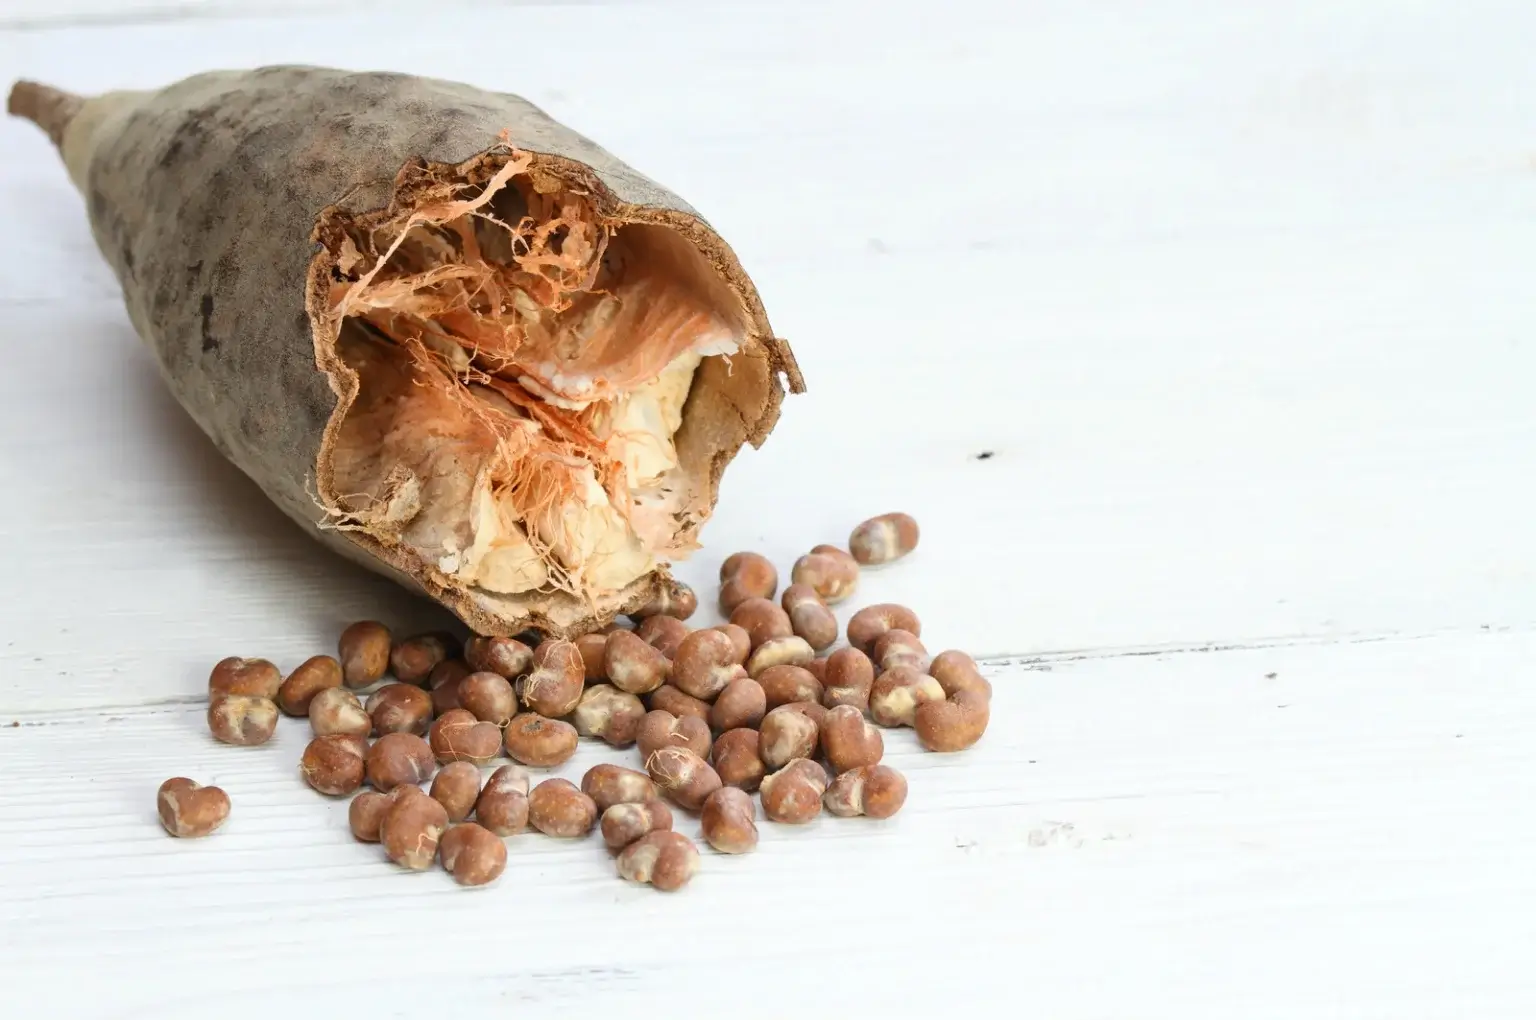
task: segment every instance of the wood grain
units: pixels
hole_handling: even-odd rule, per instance
[[[246,750],[213,744],[196,707],[137,709],[102,717],[68,713],[0,732],[0,765],[12,791],[0,804],[7,877],[0,885],[0,916],[28,937],[6,948],[5,973],[66,982],[88,958],[94,979],[82,1002],[128,1014],[169,1007],[178,1016],[214,996],[243,1017],[271,1005],[306,1012],[377,993],[379,977],[363,947],[396,948],[413,977],[389,1004],[399,1010],[516,1004],[544,1015],[568,1007],[661,1007],[687,989],[702,996],[755,987],[774,1000],[742,1003],[750,1016],[828,1004],[916,1015],[963,994],[992,1016],[1021,994],[1048,1016],[1119,1016],[1156,1002],[1158,1015],[1437,1017],[1448,1007],[1501,1016],[1536,992],[1523,959],[1536,933],[1536,876],[1519,849],[1536,837],[1536,767],[1529,739],[1536,715],[1522,669],[1536,651],[1536,635],[1529,632],[1226,652],[1155,654],[992,668],[995,725],[975,750],[950,757],[921,752],[907,732],[887,732],[888,760],[910,776],[908,808],[887,823],[824,818],[802,828],[763,823],[760,850],[740,859],[707,853],[696,883],[672,898],[618,882],[598,840],[567,843],[528,833],[511,839],[508,874],[478,893],[456,889],[443,871],[405,874],[347,833],[345,802],[313,794],[295,770],[308,728],[286,719],[273,745]],[[158,782],[175,773],[222,785],[234,801],[229,823],[206,841],[173,841],[160,833],[151,807]],[[638,757],[585,744],[578,759],[554,773],[575,779],[594,762]],[[151,978],[176,959],[174,988]],[[679,830],[695,835],[697,821],[679,814]]]
[[[733,464],[703,551],[679,570],[708,597],[721,558],[754,547],[781,564],[882,510],[907,509],[925,528],[917,555],[865,577],[855,601],[909,601],[930,645],[984,653],[998,691],[992,731],[974,752],[941,758],[890,735],[891,760],[911,776],[909,809],[888,824],[824,819],[800,832],[765,824],[761,851],[740,861],[709,854],[696,885],[674,898],[620,884],[599,845],[517,837],[501,883],[466,893],[440,872],[405,876],[346,834],[344,804],[318,798],[296,775],[305,728],[286,721],[273,747],[234,750],[209,741],[199,705],[210,663],[228,654],[268,655],[285,667],[331,647],[343,622],[374,616],[405,630],[442,625],[442,613],[314,547],[218,456],[170,397],[130,326],[58,159],[30,125],[0,122],[0,345],[0,550],[5,608],[0,647],[0,985],[38,1016],[408,1014],[511,1006],[524,1016],[696,1011],[911,1016],[1274,1018],[1521,1018],[1536,1015],[1536,874],[1526,860],[1536,829],[1535,697],[1527,680],[1536,638],[1536,403],[1536,296],[1536,99],[1530,5],[1376,3],[943,3],[475,5],[472,17],[299,12],[281,1],[190,5],[249,17],[86,25],[105,9],[83,1],[0,13],[0,77],[35,77],[81,91],[154,86],[208,67],[311,62],[437,74],[523,94],[694,202],[737,249],[811,384],[764,447]],[[225,785],[235,805],[227,828],[203,842],[171,841],[154,823],[153,790],[174,773]],[[604,756],[585,746],[567,776]]]

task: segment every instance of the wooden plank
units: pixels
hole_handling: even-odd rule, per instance
[[[812,383],[766,446],[734,464],[705,551],[680,572],[709,591],[717,562],[735,548],[759,547],[783,565],[874,511],[909,508],[927,527],[923,548],[907,565],[867,578],[862,600],[908,599],[924,613],[933,642],[997,654],[1529,625],[1536,535],[1528,525],[1536,444],[1528,267],[1536,257],[1521,95],[1536,95],[1536,75],[1510,28],[1527,10],[1481,19],[1422,6],[1380,21],[1367,3],[1236,10],[1209,24],[1178,5],[1101,17],[972,5],[972,20],[916,6],[828,5],[811,30],[770,10],[534,9],[477,13],[478,34],[520,34],[519,59],[466,67],[458,22],[334,19],[252,21],[233,33],[190,22],[0,36],[0,65],[83,89],[155,84],[206,66],[307,59],[453,75],[524,92],[693,199],[739,247]],[[131,332],[60,166],[31,126],[4,123],[0,188],[9,224],[0,287],[11,361],[0,385],[0,433],[7,437],[0,553],[9,566],[15,627],[0,649],[0,708],[20,712],[197,697],[208,663],[232,652],[267,654],[288,664],[329,646],[345,618],[373,614],[410,626],[433,615],[311,547],[181,419]],[[573,63],[562,41],[599,30],[601,50]],[[1480,58],[1447,62],[1446,39]]]
[[[130,327],[55,155],[29,125],[0,122],[0,194],[8,242],[1,251],[0,536],[7,624],[0,636],[1,986],[46,1016],[307,1016],[363,1009],[383,1017],[513,1006],[523,1016],[730,1010],[733,1015],[982,1016],[1253,1018],[1529,1018],[1536,1010],[1536,876],[1525,859],[1536,830],[1535,700],[1524,678],[1536,647],[1532,297],[1532,7],[1494,0],[1452,5],[1329,0],[1266,4],[829,3],[813,5],[474,5],[473,17],[385,11],[297,17],[286,0],[210,0],[178,7],[253,17],[52,28],[49,23],[176,13],[172,5],[19,2],[0,13],[0,79],[26,75],[82,90],[153,86],[208,67],[303,61],[443,75],[524,94],[694,201],[738,249],[812,383],[766,446],[734,464],[704,552],[680,571],[708,597],[722,556],[752,546],[781,563],[888,507],[912,510],[927,529],[917,556],[867,577],[856,601],[910,600],[931,643],[996,655],[994,728],[974,752],[941,758],[889,733],[889,760],[911,776],[909,809],[886,824],[824,819],[797,831],[764,823],[761,851],[741,860],[708,855],[696,885],[672,898],[617,882],[600,846],[518,836],[507,877],[479,893],[456,889],[442,872],[405,876],[345,832],[345,806],[308,791],[293,770],[307,731],[288,721],[271,747],[232,750],[209,740],[199,704],[209,663],[229,653],[270,655],[286,667],[329,646],[346,620],[373,615],[408,629],[442,624],[442,613],[317,550],[218,457],[170,398]],[[171,841],[153,820],[154,788],[175,773],[225,785],[236,804],[229,826],[208,841]],[[586,745],[562,775],[617,755]]]
[[[619,882],[597,841],[565,843],[530,834],[512,838],[509,874],[484,891],[457,890],[442,871],[405,875],[346,833],[345,804],[309,792],[293,769],[307,728],[287,720],[273,746],[243,750],[213,744],[195,707],[68,713],[0,730],[0,763],[11,793],[0,801],[0,845],[7,847],[0,915],[10,933],[0,977],[19,1001],[69,988],[67,1014],[195,1016],[214,1000],[229,1016],[318,1015],[365,1000],[386,1014],[510,1005],[540,1017],[610,1006],[636,1011],[692,1002],[768,1017],[819,1007],[917,1017],[959,1000],[977,1015],[1128,1016],[1153,1011],[1191,1017],[1522,1017],[1536,1005],[1536,981],[1526,964],[1536,931],[1536,878],[1524,850],[1536,836],[1536,701],[1523,678],[1536,638],[1528,632],[1238,651],[1094,658],[994,667],[995,725],[977,749],[955,757],[921,753],[907,733],[888,733],[889,760],[910,775],[908,809],[887,823],[825,818],[800,829],[764,823],[760,851],[740,859],[708,854],[693,886],[670,898]],[[205,841],[173,841],[159,831],[151,808],[158,783],[176,773],[223,785],[235,805],[227,827]],[[635,757],[590,746],[558,773],[574,778],[593,761]]]

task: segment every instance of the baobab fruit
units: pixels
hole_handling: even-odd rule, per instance
[[[119,279],[132,319],[176,397],[213,440],[284,511],[332,549],[436,599],[478,634],[572,637],[665,600],[684,601],[665,565],[692,550],[717,501],[721,475],[743,444],[760,445],[777,421],[786,391],[804,389],[789,346],[775,337],[758,293],[729,245],[683,201],[523,99],[451,82],[392,73],[286,66],[204,73],[158,90],[116,91],[88,99],[29,81],[13,86],[7,108],[48,133],[87,204],[94,239]]]

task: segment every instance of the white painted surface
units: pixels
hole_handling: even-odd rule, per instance
[[[904,599],[922,611],[931,644],[1048,661],[1049,671],[999,660],[994,728],[975,753],[941,760],[892,741],[914,795],[894,823],[769,831],[751,859],[710,858],[696,886],[672,899],[621,886],[597,847],[518,838],[508,879],[478,895],[396,872],[345,835],[342,806],[319,801],[294,774],[302,727],[250,753],[212,745],[196,708],[210,661],[238,651],[296,664],[359,615],[425,626],[436,613],[314,548],[217,455],[171,400],[131,330],[57,159],[29,125],[0,123],[0,194],[8,240],[0,261],[0,397],[1,722],[0,737],[0,983],[38,1015],[315,1015],[364,1000],[384,1015],[480,1004],[515,1004],[526,1016],[734,1001],[742,1015],[784,1016],[789,1004],[1059,1017],[1523,1017],[1536,1014],[1532,695],[1536,324],[1536,70],[1527,51],[1536,16],[1516,3],[1132,4],[836,4],[814,8],[605,5],[479,10],[472,22],[310,15],[0,31],[0,77],[31,76],[81,90],[160,84],[199,69],[289,60],[421,71],[522,93],[692,200],[737,248],[811,382],[765,447],[734,464],[704,552],[681,572],[701,584],[734,548],[759,547],[782,563],[871,513],[901,506],[924,521],[924,546],[908,564],[866,578],[861,600]],[[202,844],[166,840],[149,814],[155,786],[172,773],[224,783],[236,802],[228,829]],[[507,60],[474,59],[466,37],[509,39]]]

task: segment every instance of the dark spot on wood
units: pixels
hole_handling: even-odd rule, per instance
[[[217,350],[219,343],[211,334],[210,329],[211,316],[214,308],[214,299],[211,293],[205,293],[201,300],[201,324],[202,352],[207,353]]]
[[[122,250],[122,259],[125,269],[131,275],[134,271],[135,263],[132,248],[125,245]]]

